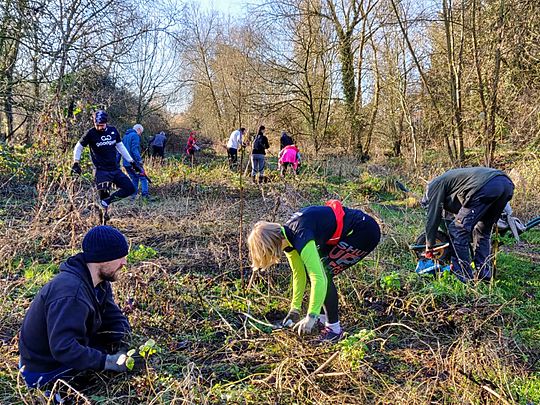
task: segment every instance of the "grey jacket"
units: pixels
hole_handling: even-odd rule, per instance
[[[435,244],[436,236],[437,231],[442,218],[442,210],[455,214],[460,210],[462,206],[466,206],[471,197],[490,180],[498,176],[504,176],[508,177],[504,172],[495,169],[483,167],[472,167],[453,169],[448,171],[432,180],[427,186],[426,191],[422,200],[422,205],[427,207],[426,238],[427,245],[431,246]]]
[[[163,132],[161,132],[157,134],[151,139],[151,146],[162,147],[164,147],[166,143],[167,139],[167,138]]]

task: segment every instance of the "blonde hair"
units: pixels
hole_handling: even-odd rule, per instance
[[[280,224],[263,221],[259,221],[254,226],[247,240],[249,249],[249,251],[252,262],[251,266],[255,269],[265,269],[279,262],[282,251],[282,243],[283,237]]]

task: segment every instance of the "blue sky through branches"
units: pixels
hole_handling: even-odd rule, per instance
[[[248,2],[247,0],[199,0],[199,2],[204,8],[217,10],[221,12],[235,16],[239,16],[243,13]]]

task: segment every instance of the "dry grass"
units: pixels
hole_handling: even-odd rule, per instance
[[[372,194],[360,192],[355,183],[364,170],[333,162],[327,169],[311,168],[301,181],[289,179],[287,185],[277,182],[261,188],[245,184],[243,215],[245,236],[255,219],[285,220],[297,207],[336,196],[348,196],[348,204],[372,210],[384,223],[385,239],[375,254],[337,279],[344,325],[350,336],[365,328],[375,332],[363,349],[354,347],[351,353],[359,355],[356,362],[342,355],[343,349],[336,346],[316,346],[286,330],[273,331],[241,314],[247,313],[268,323],[283,317],[288,307],[289,273],[283,264],[257,279],[252,289],[247,292],[239,280],[249,277],[247,252],[244,245],[240,263],[239,238],[240,205],[237,178],[221,165],[200,166],[192,169],[172,161],[163,167],[149,161],[147,171],[155,176],[153,190],[159,200],[149,204],[122,202],[113,207],[111,224],[126,233],[133,249],[141,245],[155,249],[157,255],[135,260],[114,287],[116,300],[127,312],[134,331],[131,344],[135,347],[152,337],[163,350],[150,361],[147,369],[127,375],[91,374],[89,385],[69,388],[59,383],[58,389],[68,393],[73,403],[129,404],[134,403],[168,404],[261,403],[350,404],[354,403],[385,404],[498,404],[524,401],[521,381],[528,381],[537,371],[532,347],[512,333],[515,322],[524,320],[510,311],[516,301],[504,299],[496,286],[463,287],[444,280],[434,282],[418,279],[411,271],[414,263],[406,247],[421,225],[421,213],[414,209],[390,207],[378,204]],[[46,263],[58,263],[76,251],[85,232],[99,221],[96,210],[90,208],[95,198],[89,182],[50,172],[36,187],[34,193],[2,200],[15,213],[4,218],[0,236],[0,403],[47,403],[39,393],[28,393],[17,374],[17,334],[25,311],[35,293],[54,273]],[[401,288],[389,292],[380,287],[381,276],[397,271]],[[384,196],[396,191],[385,185],[384,176],[396,176],[373,166],[366,172],[382,179]],[[331,180],[341,171],[342,184],[334,185]],[[313,174],[326,169],[328,177]]]

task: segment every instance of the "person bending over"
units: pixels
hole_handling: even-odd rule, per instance
[[[427,186],[421,205],[427,209],[426,236],[426,258],[432,258],[438,228],[441,222],[443,210],[454,215],[454,219],[447,223],[452,245],[451,270],[460,280],[465,282],[473,279],[488,280],[492,277],[491,267],[489,258],[491,253],[491,233],[493,225],[498,219],[513,195],[514,185],[508,176],[502,171],[484,167],[474,167],[453,169],[432,180]],[[473,242],[473,255],[474,271],[471,264],[471,242]]]
[[[139,183],[141,186],[141,195],[143,199],[147,201],[149,196],[149,183],[144,170],[141,149],[141,138],[144,128],[141,124],[135,124],[132,129],[127,130],[122,140],[122,142],[125,146],[128,152],[133,158],[141,170],[141,173],[136,173],[131,164],[125,159],[123,159],[123,164],[133,184],[135,191],[131,196],[132,202],[136,199],[139,189]]]
[[[311,206],[303,209],[296,213],[283,225],[262,221],[257,222],[248,238],[248,244],[253,269],[264,269],[280,261],[281,252],[285,253],[292,271],[293,294],[289,312],[282,322],[284,326],[293,325],[300,335],[312,332],[318,320],[325,324],[319,340],[335,342],[341,339],[343,334],[338,315],[338,297],[333,278],[346,269],[354,265],[375,249],[380,239],[380,227],[374,219],[362,211],[343,207],[339,201],[331,200],[324,206]],[[300,314],[307,278],[311,285],[307,314],[302,320]]]

